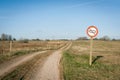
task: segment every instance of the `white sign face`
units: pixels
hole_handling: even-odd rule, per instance
[[[89,26],[87,30],[87,32],[88,36],[92,37],[92,38],[96,36],[98,34],[98,30],[97,27],[93,26]]]

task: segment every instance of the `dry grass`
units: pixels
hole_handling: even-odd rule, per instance
[[[26,50],[35,50],[33,49],[43,50],[56,49],[60,48],[62,46],[67,42],[63,41],[30,41],[27,43],[22,42],[18,41],[13,41],[12,46],[12,51]],[[9,52],[9,49],[10,45],[9,41],[0,41],[0,45],[1,43],[0,48],[0,53],[4,52],[3,53]]]
[[[101,56],[105,57],[101,60],[104,62],[107,62],[108,64],[108,60],[110,64],[116,64],[116,63],[120,64],[120,58],[119,60],[120,54],[120,41],[94,41],[93,44],[93,56],[95,57],[97,56]],[[77,41],[73,42],[73,44],[72,48],[71,48],[73,53],[81,55],[79,54],[85,54],[89,55],[89,50],[90,50],[89,46],[90,42],[88,41]]]
[[[94,41],[93,52],[93,59],[97,58],[97,56],[101,56],[101,58],[99,58],[94,62],[92,66],[89,66],[89,41],[74,41],[72,46],[68,51],[64,52],[63,57],[62,63],[63,65],[64,79],[67,80],[120,80],[120,76],[119,78],[120,72],[120,41]]]
[[[9,52],[9,41],[0,41],[0,45],[1,43],[0,48],[0,63],[4,62],[5,61],[13,58],[18,56],[30,53],[38,51],[53,50],[59,49],[60,48],[64,46],[67,42],[65,41],[29,41],[28,43],[24,43],[19,41],[14,41],[12,44],[12,50],[13,51]]]

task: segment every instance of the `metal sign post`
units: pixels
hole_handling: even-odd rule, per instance
[[[96,26],[90,26],[86,29],[88,30],[86,31],[88,36],[90,37],[90,54],[89,61],[89,65],[92,65],[92,54],[93,50],[92,52],[93,48],[93,38],[97,36],[98,32],[98,30]]]

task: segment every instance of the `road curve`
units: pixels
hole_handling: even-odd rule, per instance
[[[1,78],[1,77],[11,72],[15,69],[16,69],[16,67],[22,64],[27,61],[28,61],[38,55],[38,54],[45,53],[47,51],[43,51],[41,52],[37,52],[30,54],[18,57],[9,61],[2,64],[0,64],[0,80]]]
[[[28,79],[31,80],[60,80],[60,76],[59,65],[60,60],[62,56],[62,54],[61,54],[63,50],[69,49],[69,48],[71,45],[71,43],[68,44],[63,48],[54,52],[48,57],[44,63],[42,68],[40,67],[38,67],[37,71],[33,74],[32,78]]]

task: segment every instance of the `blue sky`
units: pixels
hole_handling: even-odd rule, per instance
[[[64,38],[71,39],[75,39],[81,36],[87,36],[85,32],[88,26],[93,25],[97,26],[99,30],[99,33],[97,37],[99,38],[105,35],[107,35],[111,37],[112,38],[120,38],[120,0],[0,0],[0,34],[4,33],[9,34],[18,39],[22,38],[26,38],[30,39],[34,38],[47,39],[57,39]]]

